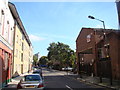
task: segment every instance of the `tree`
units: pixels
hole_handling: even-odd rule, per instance
[[[42,56],[39,60],[39,64],[42,65],[47,65],[48,61],[48,60],[47,56]]]
[[[38,61],[38,57],[34,55],[33,58],[33,63],[36,67]]]
[[[63,43],[57,42],[59,43],[52,42],[54,43],[50,43],[50,46],[46,49],[49,51],[48,54],[48,60],[52,62],[54,66],[56,63],[58,67],[59,65],[59,69],[62,69],[60,68],[70,66],[74,65],[72,64],[75,60],[75,56],[76,57],[73,50],[69,47],[69,45]]]

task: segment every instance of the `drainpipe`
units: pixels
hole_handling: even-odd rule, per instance
[[[16,27],[16,20],[14,20],[14,28],[13,41],[13,59],[12,66],[13,70],[12,71],[12,76],[14,73],[14,62],[15,50],[15,39]]]

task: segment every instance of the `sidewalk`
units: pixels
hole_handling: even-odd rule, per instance
[[[6,88],[17,88],[17,85],[24,75],[32,74],[31,73],[30,71],[29,73],[25,73],[18,76],[14,78],[12,78],[11,82],[9,82]]]
[[[73,78],[77,80],[78,80],[89,83],[97,85],[104,87],[109,88],[116,90],[120,90],[120,81],[116,80],[114,80],[112,81],[112,85],[110,85],[110,79],[106,78],[102,78],[102,83],[100,83],[100,78],[99,77],[95,77],[82,75],[82,78],[79,78],[81,77],[77,74],[75,74],[69,73],[68,76]]]

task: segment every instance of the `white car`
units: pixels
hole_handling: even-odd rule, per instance
[[[39,89],[43,90],[44,88],[44,83],[42,77],[41,78],[40,74],[32,74],[30,75],[25,75],[20,81],[17,86],[17,89],[22,89],[27,88],[32,89],[36,88],[34,89]]]
[[[66,67],[68,68],[62,68],[63,71],[72,71],[74,69],[70,67]]]

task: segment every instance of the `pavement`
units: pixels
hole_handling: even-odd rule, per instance
[[[77,74],[73,74],[71,71],[68,75],[69,77],[80,81],[92,84],[104,87],[109,88],[115,90],[120,90],[120,80],[112,80],[112,84],[111,86],[110,79],[106,78],[102,78],[102,83],[100,83],[100,79],[101,78],[97,77],[93,76],[95,77],[91,76],[82,75],[82,77],[79,77],[81,76]]]
[[[31,72],[22,74],[18,76],[11,79],[11,83],[10,81],[8,84],[3,90],[7,88],[17,88],[17,85],[24,75],[27,75],[32,73],[32,70]]]

